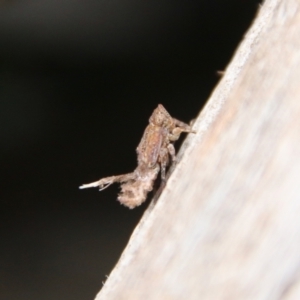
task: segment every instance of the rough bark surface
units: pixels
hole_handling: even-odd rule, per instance
[[[210,299],[300,299],[300,0],[270,0],[264,2],[255,20],[228,66],[222,79],[195,123],[196,135],[188,137],[183,149],[181,159],[168,181],[159,199],[151,204],[134,232],[126,249],[96,299]]]

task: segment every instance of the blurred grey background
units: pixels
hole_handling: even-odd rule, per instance
[[[10,300],[93,299],[118,259],[130,236],[150,201],[132,211],[116,202],[118,186],[113,186],[100,193],[96,189],[78,190],[79,185],[107,176],[131,172],[136,166],[136,148],[153,109],[161,102],[174,117],[187,122],[196,116],[219,79],[217,71],[225,68],[257,12],[259,2],[251,0],[151,1],[121,0],[7,0],[0,2],[0,165],[1,178],[0,201],[0,299]]]

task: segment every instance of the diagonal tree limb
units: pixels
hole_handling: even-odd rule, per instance
[[[188,138],[181,152],[181,157],[159,199],[151,204],[133,234],[120,259],[96,299],[234,299],[300,299],[300,2],[296,0],[266,0],[254,23],[237,50],[222,79],[194,124],[197,134]]]

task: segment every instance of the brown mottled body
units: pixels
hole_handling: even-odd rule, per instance
[[[84,184],[79,188],[99,187],[101,191],[113,183],[117,182],[121,182],[121,191],[117,199],[124,205],[132,209],[145,201],[147,196],[148,192],[152,190],[154,182],[160,170],[162,179],[165,180],[165,176],[166,168],[169,163],[169,155],[175,162],[175,149],[172,143],[177,140],[182,132],[194,132],[190,126],[182,122],[171,117],[164,107],[160,103],[152,114],[149,120],[149,124],[146,128],[140,143],[137,148],[138,161],[138,165],[134,172],[116,176],[107,177],[95,182],[88,184]]]

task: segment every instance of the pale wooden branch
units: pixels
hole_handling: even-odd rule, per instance
[[[96,299],[210,299],[300,299],[300,4],[299,0],[269,0],[264,3],[255,21],[239,47],[223,78],[217,87],[194,125],[197,134],[189,137],[180,161],[168,181],[159,199],[151,205],[133,234],[127,247]]]

